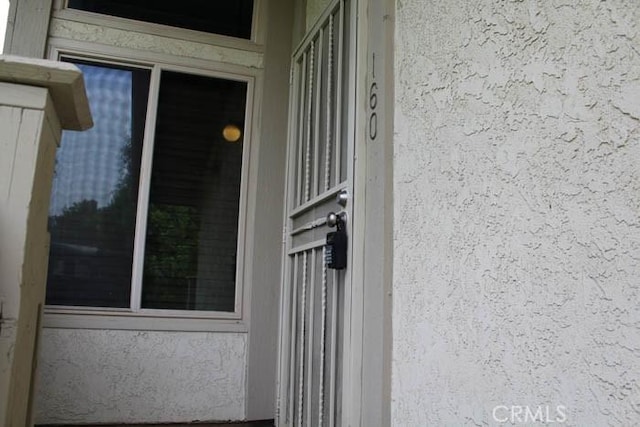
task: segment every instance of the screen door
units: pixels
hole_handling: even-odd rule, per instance
[[[346,303],[350,290],[351,249],[347,246],[347,267],[338,271],[328,268],[325,262],[327,233],[335,231],[326,220],[330,212],[342,217],[348,239],[352,228],[353,160],[354,39],[353,0],[334,0],[314,25],[292,57],[292,63],[285,230],[285,255],[281,307],[277,426],[341,426],[343,363],[345,357]]]

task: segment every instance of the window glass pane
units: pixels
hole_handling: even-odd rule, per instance
[[[251,31],[253,8],[253,0],[234,0],[230,1],[208,0],[184,0],[180,1],[168,0],[69,0],[68,6],[72,8],[131,19],[218,34],[247,39],[251,39]]]
[[[246,103],[247,83],[172,72],[162,72],[161,80],[150,192],[142,294],[142,308],[229,311],[234,311],[237,238],[242,163],[244,115]],[[235,127],[227,135],[235,133],[236,141],[230,142],[224,139],[223,130],[228,124]]]
[[[141,153],[150,77],[150,70],[68,61],[76,63],[83,72],[94,123],[94,128],[84,132],[65,131],[57,154],[49,215],[51,242],[46,304],[106,307],[129,307],[134,235]]]

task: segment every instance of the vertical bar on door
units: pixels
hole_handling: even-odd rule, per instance
[[[308,84],[307,114],[306,127],[305,174],[304,198],[303,203],[308,201],[310,198],[310,192],[311,178],[310,174],[311,160],[311,146],[312,142],[311,140],[312,136],[311,132],[312,118],[312,109],[313,87],[314,70],[315,50],[315,41],[312,41],[310,45],[309,55]]]
[[[344,8],[344,0],[341,0],[338,12],[339,16],[338,35],[337,47],[338,45],[337,64],[336,92],[335,141],[336,139],[335,155],[335,175],[336,179],[335,184],[337,185],[342,181],[341,170],[341,166],[342,126],[342,97],[343,85],[342,78],[343,74],[344,50]]]
[[[308,311],[309,315],[307,340],[307,370],[306,374],[307,382],[306,392],[307,400],[307,421],[306,425],[312,427],[312,405],[311,401],[313,381],[313,367],[314,333],[315,301],[316,263],[317,249],[313,248],[310,255],[311,261],[311,268],[309,286],[309,304]]]
[[[322,278],[321,301],[321,316],[320,339],[320,360],[319,364],[320,368],[319,376],[320,380],[319,385],[319,413],[318,426],[322,427],[324,419],[324,374],[325,352],[326,326],[326,316],[327,294],[327,268],[325,263],[323,261],[322,268]],[[325,260],[326,251],[326,247],[322,247],[322,259]]]
[[[338,332],[337,327],[338,314],[337,310],[338,300],[338,273],[335,269],[333,272],[331,307],[331,352],[330,356],[329,389],[329,425],[334,427],[336,419],[336,377],[337,355],[337,345],[338,341],[337,332]]]
[[[292,405],[295,383],[295,354],[296,346],[295,339],[292,339],[290,343],[289,376],[289,384],[287,396],[287,423],[291,422],[294,417],[294,405]],[[293,257],[293,276],[290,282],[292,287],[291,291],[292,295],[291,304],[291,327],[289,337],[296,337],[297,319],[297,298],[298,284],[297,279],[298,275],[299,255],[296,253]]]
[[[314,143],[314,157],[313,161],[314,165],[313,178],[313,192],[310,197],[320,194],[319,189],[319,170],[321,162],[321,157],[319,151],[320,128],[322,89],[323,91],[322,78],[323,51],[324,28],[321,27],[318,33],[317,60],[316,71],[317,69],[315,98],[314,119],[314,135],[313,139]]]
[[[331,152],[332,136],[331,132],[332,118],[332,94],[333,86],[332,82],[333,76],[333,42],[334,20],[334,14],[332,11],[329,17],[328,30],[329,34],[328,45],[327,86],[326,117],[326,132],[325,155],[325,177],[323,191],[327,191],[330,187],[331,177]]]
[[[306,324],[305,326],[306,310],[306,288],[308,264],[308,252],[305,250],[303,258],[303,275],[301,301],[301,311],[300,316],[301,322],[299,338],[299,343],[300,347],[299,352],[299,359],[298,370],[299,374],[298,395],[298,426],[302,426],[303,417],[304,399],[303,389],[304,383],[304,369],[305,365],[304,360],[304,351],[306,336],[305,332]]]
[[[297,117],[296,118],[296,132],[297,136],[295,142],[295,146],[297,151],[297,174],[295,178],[295,191],[296,193],[294,199],[296,202],[293,207],[296,207],[303,203],[304,191],[303,165],[304,159],[304,146],[302,142],[304,137],[304,125],[303,118],[305,114],[304,107],[306,103],[306,85],[307,81],[306,77],[307,61],[307,52],[305,51],[302,56],[301,63],[299,67],[299,75],[300,86],[298,96],[295,103]]]

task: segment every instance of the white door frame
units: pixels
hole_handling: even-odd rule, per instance
[[[391,387],[392,307],[393,185],[393,67],[393,45],[395,2],[391,0],[358,0],[357,9],[355,95],[354,210],[353,215],[355,220],[351,229],[353,250],[349,329],[349,349],[345,358],[348,365],[343,396],[344,425],[368,427],[390,425]]]

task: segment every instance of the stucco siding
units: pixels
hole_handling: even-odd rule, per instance
[[[44,329],[40,349],[39,376],[37,386],[36,423],[100,423],[185,422],[199,420],[239,420],[245,418],[246,334],[224,333],[94,330]]]
[[[258,52],[244,51],[227,47],[215,46],[210,43],[189,41],[176,38],[170,33],[165,36],[123,30],[102,25],[98,25],[62,19],[54,18],[50,22],[49,37],[81,42],[100,43],[107,41],[111,47],[139,50],[149,53],[187,58],[192,60],[199,59],[256,68],[263,68],[263,54]]]
[[[495,405],[550,408],[551,418],[558,416],[557,406],[565,407],[566,425],[637,425],[640,420],[640,73],[640,3],[634,0],[472,1],[398,0],[395,43],[394,270],[392,425],[493,425]]]

